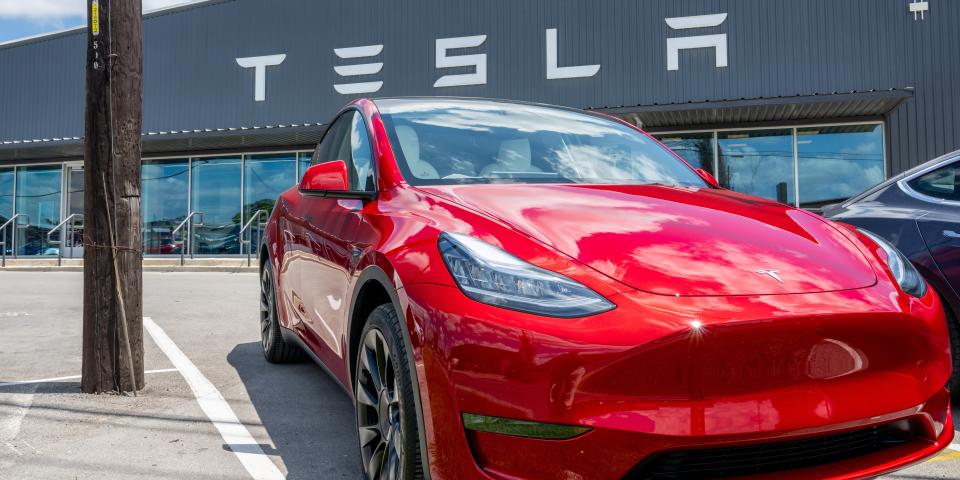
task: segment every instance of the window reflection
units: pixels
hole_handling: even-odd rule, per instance
[[[881,124],[872,125],[857,125],[801,128],[797,129],[797,143],[800,201],[800,206],[806,208],[818,208],[831,203],[840,202],[884,180],[884,160]]]
[[[714,137],[713,132],[702,132],[700,133],[688,133],[663,135],[657,136],[659,140],[689,163],[695,168],[701,168],[715,175],[715,160]]]
[[[142,180],[141,207],[143,218],[143,245],[145,254],[171,254],[180,253],[179,239],[174,240],[172,232],[187,215],[188,205],[189,165],[186,159],[156,161],[144,160],[142,164]]]
[[[298,155],[299,168],[298,172],[297,183],[301,180],[306,171],[310,166],[312,161],[313,151],[309,152],[300,152]]]
[[[194,253],[201,255],[218,254],[240,254],[238,234],[241,226],[241,157],[192,159],[191,209],[203,213],[203,224],[194,228]]]
[[[244,178],[244,225],[258,209],[263,211],[259,221],[265,223],[279,195],[290,188],[294,183],[297,165],[297,153],[292,153],[268,155],[253,155],[245,157]],[[247,238],[251,239],[251,245],[254,250],[260,241],[258,229],[252,228],[251,232]]]
[[[0,225],[7,222],[13,213],[14,207],[14,182],[15,180],[13,167],[12,168],[0,169]],[[7,239],[7,254],[12,254],[12,231],[8,227],[6,240]]]
[[[57,255],[56,246],[47,242],[47,232],[60,222],[61,193],[62,189],[62,165],[42,166],[20,167],[16,169],[16,192],[15,207],[17,212],[29,215],[29,226],[17,230],[17,250],[19,255]]]
[[[719,165],[718,179],[721,185],[733,190],[794,205],[795,195],[793,148],[793,135],[791,129],[769,129],[765,130],[719,132],[718,137]]]

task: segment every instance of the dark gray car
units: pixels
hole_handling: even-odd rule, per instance
[[[960,150],[928,162],[892,178],[842,203],[825,207],[824,215],[830,219],[851,224],[875,233],[894,244],[903,254],[909,258],[943,299],[947,312],[953,350],[954,374],[951,383],[952,390],[956,395],[960,389],[960,294]]]

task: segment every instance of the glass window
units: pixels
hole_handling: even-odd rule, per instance
[[[914,179],[908,182],[909,186],[918,192],[935,198],[956,201],[960,201],[960,162],[955,162],[952,164],[944,166]]]
[[[185,159],[173,160],[143,160],[141,169],[142,175],[141,207],[143,219],[143,245],[145,254],[171,254],[180,253],[179,237],[176,241],[171,233],[188,214],[189,162]]]
[[[371,142],[361,114],[355,113],[352,120],[349,140],[350,150],[350,161],[348,165],[352,189],[360,191],[371,191],[375,190],[374,179],[374,174]]]
[[[736,191],[770,199],[789,204],[794,204],[795,196],[793,141],[792,129],[769,129],[763,130],[718,132],[719,170],[717,177],[721,185]]]
[[[191,210],[203,213],[203,224],[193,228],[194,236],[194,253],[202,255],[219,254],[240,254],[238,235],[241,224],[241,186],[242,162],[240,156],[233,157],[192,159]]]
[[[564,109],[486,101],[442,99],[431,102],[396,100],[377,101],[405,179],[414,184],[504,183],[658,184],[704,186],[704,182],[690,169],[656,142],[626,125],[605,117]]]
[[[12,215],[14,208],[14,184],[15,180],[13,167],[12,168],[0,169],[0,225],[7,222]],[[6,235],[7,244],[5,248],[7,248],[7,254],[12,254],[12,240],[13,230],[8,227]]]
[[[311,166],[312,161],[312,157],[314,152],[300,152],[298,155],[299,168],[298,173],[297,183],[299,183],[307,169]]]
[[[867,125],[805,127],[797,129],[797,144],[800,206],[804,208],[818,208],[828,204],[840,202],[884,180],[884,162],[882,125],[877,124]]]
[[[19,255],[57,255],[56,245],[47,242],[47,232],[60,222],[62,179],[62,165],[42,166],[19,167],[16,171],[16,212],[29,215],[29,227],[17,231],[17,247]]]
[[[715,175],[715,160],[714,137],[713,132],[698,133],[667,134],[657,136],[658,139],[695,168],[701,168]]]
[[[351,190],[360,191],[371,191],[374,187],[372,161],[372,149],[370,139],[361,115],[352,111],[343,114],[331,126],[318,148],[318,162],[325,162],[339,160],[344,161],[347,165]]]
[[[293,186],[296,175],[297,161],[297,153],[287,153],[283,154],[257,155],[246,156],[244,164],[244,213],[243,220],[244,224],[251,218],[254,213],[260,210],[264,212],[260,217],[260,222],[265,223],[269,216],[279,195]],[[249,238],[254,249],[259,245],[259,232],[258,228],[252,228]]]

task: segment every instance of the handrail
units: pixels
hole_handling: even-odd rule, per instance
[[[47,232],[47,239],[49,243],[56,243],[59,245],[58,252],[58,266],[62,266],[63,253],[63,249],[66,244],[67,236],[70,240],[70,258],[74,259],[73,246],[74,220],[77,218],[82,218],[83,214],[74,213],[69,216],[57,225]],[[61,229],[69,223],[70,224],[69,235],[67,235],[66,231],[61,231],[60,240],[56,241],[52,240],[52,234]]]
[[[239,236],[241,247],[241,255],[243,245],[248,245],[247,250],[247,255],[248,267],[251,266],[251,261],[252,251],[254,247],[252,243],[253,238],[252,235],[252,229],[250,228],[255,220],[259,220],[262,215],[268,213],[264,210],[260,209],[253,213],[250,219],[241,229],[238,236]],[[257,226],[258,234],[262,235],[262,222],[257,221]],[[250,234],[250,239],[246,240],[243,234],[249,230]]]
[[[0,226],[0,235],[2,235],[2,241],[0,241],[0,251],[2,251],[2,260],[0,260],[0,267],[6,267],[7,235],[7,227],[12,223],[14,223],[14,228],[23,228],[30,225],[30,215],[26,214],[16,213]],[[13,255],[15,259],[17,257],[16,246],[16,236],[13,237]],[[21,217],[27,218],[27,223],[22,226],[16,220]]]
[[[178,231],[181,235],[180,262],[182,267],[185,263],[184,253],[185,248],[189,248],[191,260],[193,257],[193,225],[203,226],[203,213],[198,211],[191,211],[179,225],[171,232],[171,236],[175,238]],[[191,221],[195,217],[200,217],[200,223],[195,224]],[[186,238],[182,231],[185,225],[187,227]]]

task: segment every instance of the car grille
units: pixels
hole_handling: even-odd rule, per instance
[[[712,479],[754,475],[816,466],[854,458],[906,443],[917,437],[909,431],[890,424],[842,433],[790,441],[721,448],[666,452],[649,457],[639,464],[626,475],[622,480],[669,479]]]

